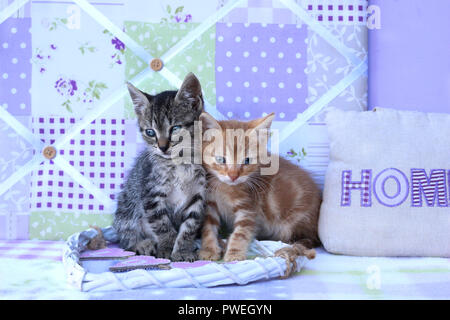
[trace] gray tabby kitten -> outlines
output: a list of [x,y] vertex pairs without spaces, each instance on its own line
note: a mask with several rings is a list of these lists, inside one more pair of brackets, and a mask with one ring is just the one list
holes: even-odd
[[203,222],[205,205],[205,172],[200,164],[176,164],[172,159],[172,152],[177,153],[176,147],[181,132],[186,129],[193,138],[194,121],[198,121],[204,105],[199,81],[194,74],[188,73],[179,91],[165,91],[153,96],[142,92],[128,82],[128,87],[136,112],[141,133],[148,146],[137,158],[118,197],[118,205],[115,215],[113,225],[119,236],[121,248],[143,255],[151,255],[161,258],[169,258],[173,261],[192,261],[197,259],[195,248],[195,239]]

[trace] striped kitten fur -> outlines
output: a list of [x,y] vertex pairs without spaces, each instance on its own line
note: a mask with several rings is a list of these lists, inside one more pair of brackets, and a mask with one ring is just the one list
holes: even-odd
[[[203,112],[200,118],[204,129],[219,129],[224,140],[222,152],[207,147],[211,142],[203,141],[203,164],[207,172],[207,204],[205,221],[202,230],[202,246],[199,258],[207,260],[220,260],[223,254],[225,261],[245,260],[250,241],[254,238],[261,240],[280,240],[291,244],[291,246],[280,250],[275,254],[291,260],[302,254],[312,259],[316,253],[312,248],[320,244],[318,236],[318,217],[321,198],[319,189],[308,174],[304,170],[279,156],[279,171],[272,175],[261,175],[260,170],[263,166],[259,160],[251,159],[249,141],[245,140],[245,153],[239,155],[233,138],[228,140],[225,131],[229,129],[257,130],[270,128],[274,114],[248,122],[231,121],[217,121],[209,114]],[[228,239],[225,249],[218,236],[220,224],[227,226],[232,232]],[[227,149],[234,152],[234,159],[223,157]],[[263,144],[263,148],[267,153],[267,145]]]
[[113,225],[118,234],[121,248],[134,251],[142,255],[151,255],[161,258],[169,258],[174,261],[192,261],[197,258],[195,239],[200,230],[204,215],[206,179],[204,170],[200,164],[177,164],[171,157],[179,152],[175,147],[180,140],[179,135],[186,130],[193,138],[194,122],[198,120],[204,105],[199,81],[191,72],[186,77],[179,91],[168,91],[152,96],[142,92],[130,84],[128,86],[138,120],[138,124],[143,137],[148,146],[137,158],[118,197],[118,205],[115,215]]

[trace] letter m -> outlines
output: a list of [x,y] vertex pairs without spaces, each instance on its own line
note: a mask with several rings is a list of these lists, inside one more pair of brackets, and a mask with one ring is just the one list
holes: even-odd
[[447,207],[448,205],[446,177],[446,170],[440,169],[431,170],[429,178],[424,169],[411,169],[412,193],[412,207],[422,207],[423,203],[423,198],[425,198],[426,205],[429,207],[434,207],[437,199],[437,207]]

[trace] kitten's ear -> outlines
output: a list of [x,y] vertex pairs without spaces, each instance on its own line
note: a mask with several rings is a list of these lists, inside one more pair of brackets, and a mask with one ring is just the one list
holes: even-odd
[[251,127],[256,130],[263,129],[270,129],[270,127],[275,116],[275,113],[272,112],[272,113],[262,118],[257,119],[250,121],[250,127]]
[[143,111],[150,105],[149,100],[149,99],[145,94],[135,87],[129,82],[127,82],[127,86],[133,103],[136,115],[139,116],[143,115]]
[[217,129],[221,130],[220,124],[219,124],[217,120],[213,118],[210,114],[206,112],[202,112],[199,118],[199,119],[202,123],[202,127],[204,131],[210,129]]
[[203,111],[203,101],[201,85],[198,79],[193,73],[189,73],[185,78],[181,86],[176,95],[175,100],[176,103],[187,102],[192,105],[193,109],[196,111]]

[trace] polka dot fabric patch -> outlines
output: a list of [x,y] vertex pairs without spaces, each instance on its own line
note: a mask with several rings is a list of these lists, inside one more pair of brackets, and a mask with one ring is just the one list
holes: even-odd
[[31,35],[29,31],[31,26],[31,18],[10,18],[0,24],[0,106],[4,108],[13,115],[18,115],[22,116],[31,114],[31,96],[29,91],[31,86],[31,66],[30,62],[31,56]]
[[219,23],[216,27],[217,32],[216,43],[216,65],[217,109],[230,118],[249,119],[259,117],[264,113],[277,112],[277,119],[289,121],[295,119],[306,107],[305,100],[307,96],[307,79],[304,71],[306,67],[306,45],[307,29],[299,25],[263,24]]

